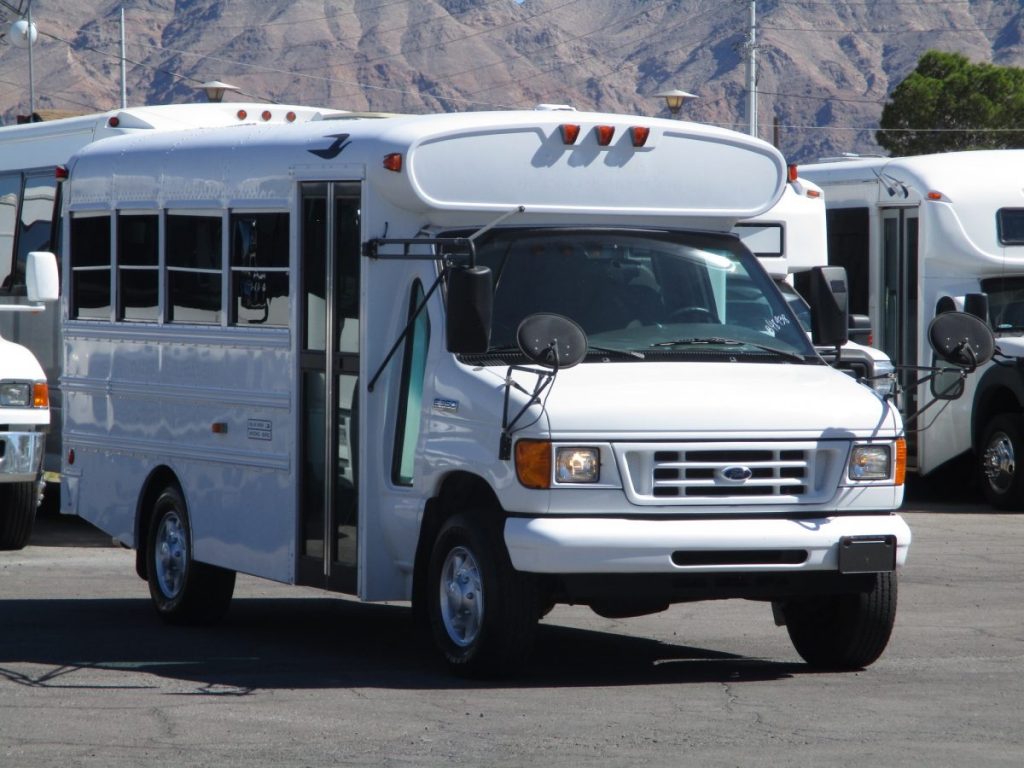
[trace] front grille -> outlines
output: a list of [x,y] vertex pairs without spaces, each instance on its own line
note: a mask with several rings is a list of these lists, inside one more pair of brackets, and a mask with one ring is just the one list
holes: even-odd
[[758,503],[767,504],[810,503],[831,497],[837,487],[848,447],[846,441],[807,441],[807,442],[652,444],[616,445],[616,451],[627,473],[627,492],[634,503],[686,504]]

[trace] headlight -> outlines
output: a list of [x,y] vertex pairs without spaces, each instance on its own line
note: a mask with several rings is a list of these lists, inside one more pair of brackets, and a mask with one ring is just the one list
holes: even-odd
[[596,447],[565,447],[556,449],[555,478],[558,483],[597,483],[600,478],[600,450]]
[[17,407],[30,407],[32,404],[32,385],[28,382],[21,382],[5,381],[0,383],[0,406]]
[[848,474],[850,479],[856,481],[879,480],[885,480],[892,477],[892,453],[890,445],[869,444],[871,445],[855,445],[851,453]]

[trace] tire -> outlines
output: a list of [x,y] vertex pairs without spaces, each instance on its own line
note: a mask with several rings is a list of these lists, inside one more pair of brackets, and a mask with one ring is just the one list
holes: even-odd
[[787,629],[795,649],[808,664],[817,668],[837,670],[853,670],[867,667],[878,659],[887,646],[895,621],[897,601],[897,578],[894,572],[876,574],[872,589],[865,593],[841,595],[793,601],[784,606]]
[[209,624],[221,619],[229,607],[235,583],[235,572],[195,561],[192,556],[192,537],[186,507],[180,490],[175,486],[168,486],[158,496],[151,514],[146,553],[149,589],[155,609],[162,619],[169,624]]
[[0,484],[0,550],[20,550],[26,546],[31,536],[36,515],[36,503],[35,484],[30,482]]
[[[987,501],[995,508],[1005,510],[1016,510],[1024,508],[1024,421],[1018,414],[1005,413],[997,415],[991,419],[984,430],[979,461],[982,487]],[[1019,458],[1023,464],[1016,464]]]
[[427,572],[426,599],[432,639],[451,671],[464,677],[500,677],[512,675],[522,669],[531,650],[540,613],[540,605],[536,577],[514,571],[500,534],[493,526],[475,522],[489,515],[482,513],[469,516],[456,515],[443,524],[434,542]]

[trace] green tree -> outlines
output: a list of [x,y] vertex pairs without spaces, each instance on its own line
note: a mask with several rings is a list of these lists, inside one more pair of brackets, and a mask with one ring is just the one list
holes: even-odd
[[900,156],[973,149],[1024,148],[1024,69],[998,66],[986,63],[973,64],[962,54],[929,51],[921,57],[915,70],[897,86],[883,110],[875,140],[892,155]]

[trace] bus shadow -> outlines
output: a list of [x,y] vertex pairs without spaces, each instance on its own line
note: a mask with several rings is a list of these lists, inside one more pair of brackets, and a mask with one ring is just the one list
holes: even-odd
[[330,598],[236,598],[224,622],[205,628],[169,627],[156,618],[148,599],[59,600],[0,600],[4,629],[0,636],[0,686],[10,683],[43,688],[93,687],[98,669],[104,673],[102,687],[147,687],[146,674],[196,685],[180,695],[244,695],[260,689],[358,687],[408,689],[530,688],[748,682],[782,679],[810,671],[805,665],[751,658],[612,633],[542,623],[535,652],[526,671],[515,679],[480,682],[452,677],[431,652],[428,643],[414,632],[411,612],[407,607],[365,604]]

